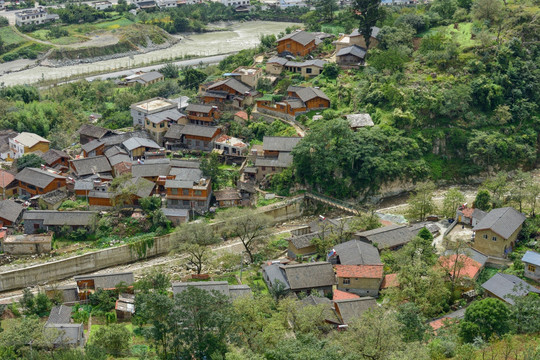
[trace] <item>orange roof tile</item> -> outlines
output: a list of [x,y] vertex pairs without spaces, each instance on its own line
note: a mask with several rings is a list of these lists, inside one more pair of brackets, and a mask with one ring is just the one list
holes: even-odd
[[244,111],[239,111],[234,115],[244,120],[248,120],[248,114]]
[[15,175],[12,174],[4,170],[0,170],[0,186],[1,188],[5,188],[8,185],[15,179]]
[[387,288],[394,287],[398,287],[399,285],[399,281],[396,273],[392,273],[394,274],[389,274],[385,275],[383,281],[381,285],[381,288],[385,289]]
[[383,265],[335,265],[337,277],[362,278],[383,278]]
[[[462,267],[457,269],[460,278],[467,277],[471,279],[475,279],[482,267],[482,265],[476,261],[466,255],[460,254],[458,262],[459,261],[463,263]],[[439,258],[439,262],[443,268],[452,273],[455,264],[458,258],[456,254],[448,256]]]
[[470,218],[472,218],[472,215],[474,211],[474,208],[470,208],[468,207],[461,210],[461,211],[465,217]]
[[360,298],[360,296],[355,294],[343,291],[338,290],[334,290],[333,295],[333,301],[350,299]]
[[429,325],[434,329],[432,330],[437,330],[444,326],[447,321],[451,319],[448,317],[444,317],[430,322]]

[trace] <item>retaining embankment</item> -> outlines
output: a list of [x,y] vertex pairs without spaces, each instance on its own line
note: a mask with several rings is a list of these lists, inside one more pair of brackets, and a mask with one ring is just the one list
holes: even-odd
[[[0,273],[0,292],[19,289],[30,286],[41,285],[83,274],[90,273],[110,267],[135,262],[140,260],[136,250],[127,245],[100,250],[77,256]],[[253,211],[266,213],[272,217],[276,223],[295,218],[302,214],[303,206],[303,197],[301,196],[281,203],[267,206]],[[165,235],[154,239],[154,246],[147,248],[146,258],[167,254],[171,248],[171,235]],[[216,223],[211,225],[219,228],[222,224]]]

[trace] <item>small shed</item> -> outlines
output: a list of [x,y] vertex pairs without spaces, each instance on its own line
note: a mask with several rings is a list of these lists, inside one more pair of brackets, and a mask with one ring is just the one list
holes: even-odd
[[524,276],[535,281],[540,282],[540,254],[536,252],[528,250],[521,259],[525,266],[524,272]]
[[236,189],[226,189],[222,190],[216,191],[214,193],[217,202],[220,208],[232,207],[241,205],[242,198],[239,191]]

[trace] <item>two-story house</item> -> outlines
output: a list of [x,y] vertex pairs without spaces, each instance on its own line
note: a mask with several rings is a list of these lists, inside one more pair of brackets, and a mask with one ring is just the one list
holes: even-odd
[[295,56],[305,56],[315,49],[317,40],[314,34],[304,31],[295,31],[277,40],[277,50],[279,54],[286,52],[290,53]]
[[318,88],[291,86],[286,90],[288,94],[286,98],[276,102],[273,98],[265,96],[261,98],[257,99],[257,111],[263,113],[268,113],[275,116],[292,120],[298,115],[313,110],[330,108],[330,100],[324,92]]
[[337,280],[337,286],[338,290],[354,293],[361,296],[370,296],[377,297],[383,278],[383,264],[380,265],[336,265],[335,267]]
[[57,171],[26,167],[16,175],[14,184],[17,188],[18,194],[22,196],[32,196],[45,194],[54,190],[64,188],[66,187],[66,177],[59,175]]
[[242,82],[233,77],[224,80],[218,81],[214,83],[205,85],[200,87],[205,89],[201,96],[205,103],[220,104],[227,102],[232,102],[233,106],[242,107],[246,105],[251,105],[253,102],[253,98],[257,93],[257,92]]
[[262,68],[249,67],[239,67],[228,75],[243,83],[252,88],[256,88],[258,80],[262,78],[263,74]]
[[171,108],[173,109],[166,110],[156,113],[147,115],[145,119],[145,123],[144,127],[149,133],[152,137],[155,142],[161,145],[163,142],[164,136],[172,124],[186,124],[188,121],[187,116],[179,111],[177,108]]
[[122,143],[123,147],[127,150],[128,154],[132,160],[142,159],[145,158],[145,153],[154,150],[158,150],[162,147],[154,141],[150,139],[143,138],[137,137],[133,137],[126,140]]
[[49,146],[50,142],[46,139],[36,134],[27,132],[23,132],[15,137],[9,139],[10,151],[10,158],[17,159],[25,155],[38,151],[45,153],[49,150]]
[[[344,34],[339,37],[338,40],[333,43],[336,45],[336,50],[339,52],[341,49],[355,45],[366,50],[366,46],[364,36],[363,37],[362,32],[356,29],[350,34]],[[371,30],[370,48],[376,47],[379,41],[378,39],[380,30],[380,28],[373,26]]]
[[155,114],[163,111],[173,109],[178,107],[178,104],[174,102],[160,97],[145,100],[131,105],[131,115],[133,119],[133,126],[139,126],[143,127],[145,123],[145,118],[149,115]]
[[298,144],[301,139],[300,137],[275,137],[265,136],[263,139],[263,154],[255,159],[255,166],[257,170],[255,177],[257,181],[261,181],[266,175],[278,173],[289,167],[292,163],[293,159],[291,153],[294,147]]
[[182,144],[187,148],[193,150],[212,151],[214,147],[215,139],[219,136],[221,132],[220,128],[211,126],[206,126],[189,124],[185,125],[181,132],[182,134]]
[[209,207],[212,193],[211,180],[212,179],[202,178],[197,181],[185,180],[166,180],[165,185],[167,205],[167,208],[187,209],[202,213],[207,212]]
[[519,233],[526,218],[525,215],[510,207],[492,209],[473,229],[474,235],[472,247],[485,255],[497,257],[506,257],[513,249]]
[[220,119],[220,112],[216,106],[199,104],[190,104],[186,107],[187,117],[191,124],[200,125],[205,125],[207,126],[214,125],[216,120]]

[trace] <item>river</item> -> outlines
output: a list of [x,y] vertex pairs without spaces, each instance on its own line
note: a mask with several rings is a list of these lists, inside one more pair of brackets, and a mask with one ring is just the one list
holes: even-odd
[[[127,56],[115,59],[100,61],[88,64],[81,64],[58,67],[37,66],[32,68],[10,73],[2,74],[0,78],[0,82],[6,85],[29,84],[35,83],[41,80],[59,80],[69,77],[99,72],[111,72],[127,67],[134,68],[160,61],[165,61],[187,55],[201,57],[205,57],[233,52],[255,47],[259,44],[261,35],[277,34],[292,24],[283,22],[253,21],[247,22],[230,24],[225,31],[212,32],[182,36],[182,40],[169,48],[136,55],[132,57]],[[0,67],[7,65],[3,63]]]

